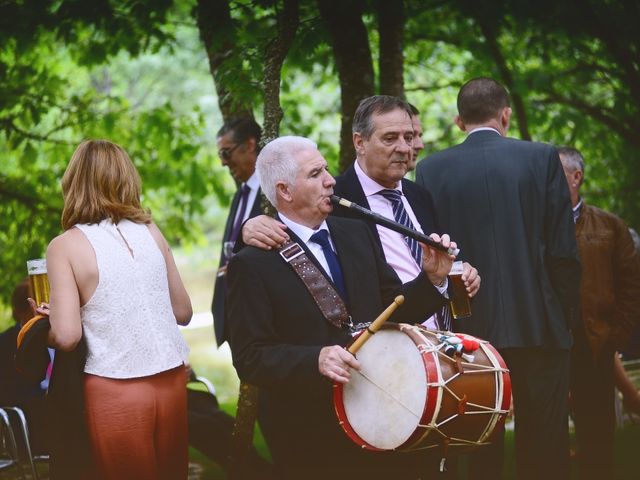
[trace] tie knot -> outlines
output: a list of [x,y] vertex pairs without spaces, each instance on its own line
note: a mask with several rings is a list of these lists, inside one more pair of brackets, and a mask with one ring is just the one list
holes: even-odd
[[330,245],[329,240],[328,231],[324,229],[321,229],[315,233],[310,237],[310,241],[314,242],[318,244],[323,247],[331,246]]
[[378,192],[378,194],[382,195],[384,198],[395,204],[397,203],[401,203],[402,201],[402,194],[399,190],[393,189],[383,189]]
[[251,188],[248,184],[244,183],[241,188],[241,192],[243,196],[247,196],[251,189]]

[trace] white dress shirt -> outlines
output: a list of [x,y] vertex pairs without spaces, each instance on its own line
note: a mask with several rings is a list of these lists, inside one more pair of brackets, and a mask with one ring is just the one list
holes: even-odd
[[283,223],[296,235],[303,241],[310,251],[318,261],[328,276],[333,280],[329,267],[322,249],[321,245],[309,240],[312,235],[320,230],[327,230],[329,233],[329,240],[332,249],[336,252],[326,221],[323,221],[319,228],[315,230],[295,222],[279,212],[278,214]]

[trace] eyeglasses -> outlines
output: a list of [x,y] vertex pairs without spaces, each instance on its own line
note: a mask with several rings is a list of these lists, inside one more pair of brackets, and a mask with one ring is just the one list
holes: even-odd
[[226,148],[219,150],[218,154],[221,159],[226,161],[230,160],[232,154],[234,150],[238,148],[240,146],[240,142],[234,146],[230,148]]

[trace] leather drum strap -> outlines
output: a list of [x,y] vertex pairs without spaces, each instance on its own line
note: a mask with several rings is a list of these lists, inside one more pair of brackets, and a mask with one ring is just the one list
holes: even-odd
[[308,257],[305,251],[298,243],[289,241],[279,248],[279,253],[282,257],[293,269],[303,282],[321,311],[323,315],[330,323],[338,328],[346,328],[351,326],[350,318],[343,300],[326,277],[320,270]]

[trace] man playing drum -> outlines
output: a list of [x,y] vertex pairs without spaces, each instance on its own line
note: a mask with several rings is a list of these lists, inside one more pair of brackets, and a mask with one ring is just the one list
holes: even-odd
[[[394,321],[414,323],[440,309],[447,299],[442,294],[454,256],[421,243],[422,271],[417,278],[403,285],[382,257],[379,246],[365,224],[356,220],[327,217],[332,209],[330,198],[335,182],[327,170],[327,163],[312,141],[299,137],[283,137],[269,143],[258,156],[257,168],[262,190],[278,212],[279,218],[288,228],[287,234],[297,246],[290,243],[280,249],[264,250],[248,246],[231,259],[228,271],[227,317],[233,361],[241,380],[260,387],[258,418],[281,478],[417,478],[418,474],[412,457],[392,452],[369,452],[356,447],[341,430],[333,411],[331,382],[348,383],[352,369],[359,370],[359,362],[343,348],[350,340],[359,323],[372,321],[399,293],[405,295],[406,301],[393,317]],[[430,237],[444,247],[456,246],[446,234],[441,237],[434,234]]]

